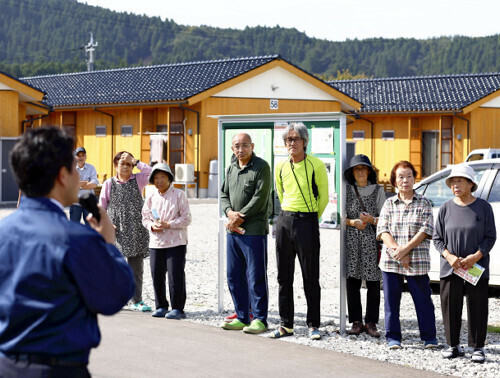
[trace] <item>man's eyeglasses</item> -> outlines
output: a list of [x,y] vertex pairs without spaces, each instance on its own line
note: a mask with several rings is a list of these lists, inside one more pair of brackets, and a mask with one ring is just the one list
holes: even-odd
[[237,150],[240,149],[246,149],[252,146],[250,145],[252,144],[235,144],[237,145],[233,145],[233,148]]
[[286,144],[291,145],[293,143],[297,143],[303,140],[301,139],[303,138],[287,138],[286,139],[285,138]]

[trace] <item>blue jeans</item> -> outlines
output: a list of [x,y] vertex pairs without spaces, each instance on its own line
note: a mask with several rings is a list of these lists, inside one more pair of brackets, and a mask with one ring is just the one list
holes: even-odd
[[250,308],[254,318],[261,320],[267,327],[268,305],[267,259],[267,235],[239,235],[227,234],[227,276],[228,286],[231,294],[237,315],[239,320],[246,324],[250,323]]
[[79,223],[81,223],[82,213],[83,215],[84,222],[87,227],[90,227],[90,225],[86,219],[87,215],[88,216],[89,212],[79,205],[71,205],[69,210],[70,216],[70,220]]
[[385,300],[385,317],[386,341],[401,341],[402,337],[400,322],[400,305],[405,277],[407,282],[409,291],[412,297],[415,307],[419,328],[421,341],[430,341],[436,339],[436,331],[434,310],[434,306],[432,301],[429,276],[427,274],[416,276],[406,276],[396,273],[382,272],[383,276],[383,288]]

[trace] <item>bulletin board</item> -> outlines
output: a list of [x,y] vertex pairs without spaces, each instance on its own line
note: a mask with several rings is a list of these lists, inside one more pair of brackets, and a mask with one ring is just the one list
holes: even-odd
[[[321,120],[315,121],[295,120],[291,121],[281,120],[272,121],[236,122],[228,120],[228,122],[222,122],[221,128],[222,144],[222,164],[219,168],[220,188],[225,176],[225,168],[230,165],[233,153],[231,149],[233,136],[239,133],[244,132],[250,135],[254,144],[254,153],[268,162],[274,175],[274,168],[278,162],[288,158],[287,150],[283,143],[282,134],[289,122],[303,122],[308,129],[310,138],[307,148],[306,153],[322,160],[325,164],[328,173],[329,189],[329,202],[320,222],[320,227],[327,228],[338,228],[340,223],[340,204],[339,197],[341,177],[339,177],[341,158],[340,150],[342,137],[341,133],[340,120]],[[279,214],[280,206],[277,194],[273,195],[273,212],[271,219]],[[223,216],[221,208],[219,216]]]

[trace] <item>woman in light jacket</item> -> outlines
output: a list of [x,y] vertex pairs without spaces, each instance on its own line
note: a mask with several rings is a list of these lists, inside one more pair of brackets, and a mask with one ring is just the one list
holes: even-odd
[[[186,317],[184,310],[186,299],[186,288],[184,271],[186,258],[186,247],[188,242],[187,233],[187,227],[191,222],[191,215],[188,201],[184,192],[172,186],[173,175],[168,165],[164,163],[159,163],[154,166],[149,178],[150,184],[154,184],[156,189],[146,200],[142,209],[142,223],[149,232],[150,238],[149,242],[151,275],[153,280],[156,310],[152,313],[152,317],[164,317],[168,319],[182,319]],[[170,302],[172,310],[168,313],[169,303],[166,296],[166,284],[165,279],[168,271]]]

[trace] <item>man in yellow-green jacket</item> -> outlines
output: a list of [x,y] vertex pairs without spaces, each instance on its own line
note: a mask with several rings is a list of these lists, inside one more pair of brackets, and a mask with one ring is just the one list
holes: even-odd
[[320,303],[319,266],[320,247],[319,220],[328,202],[328,180],[325,165],[320,159],[306,154],[306,150],[309,140],[309,136],[306,126],[302,123],[290,123],[283,133],[283,139],[289,155],[287,159],[277,164],[275,171],[276,190],[280,201],[282,210],[276,224],[276,247],[279,289],[279,309],[281,321],[280,327],[269,336],[273,338],[278,338],[293,335],[294,305],[293,285],[295,260],[297,254],[302,269],[303,283],[308,308],[306,321],[309,328],[309,337],[314,340],[320,339],[321,335],[318,330],[320,323]]

